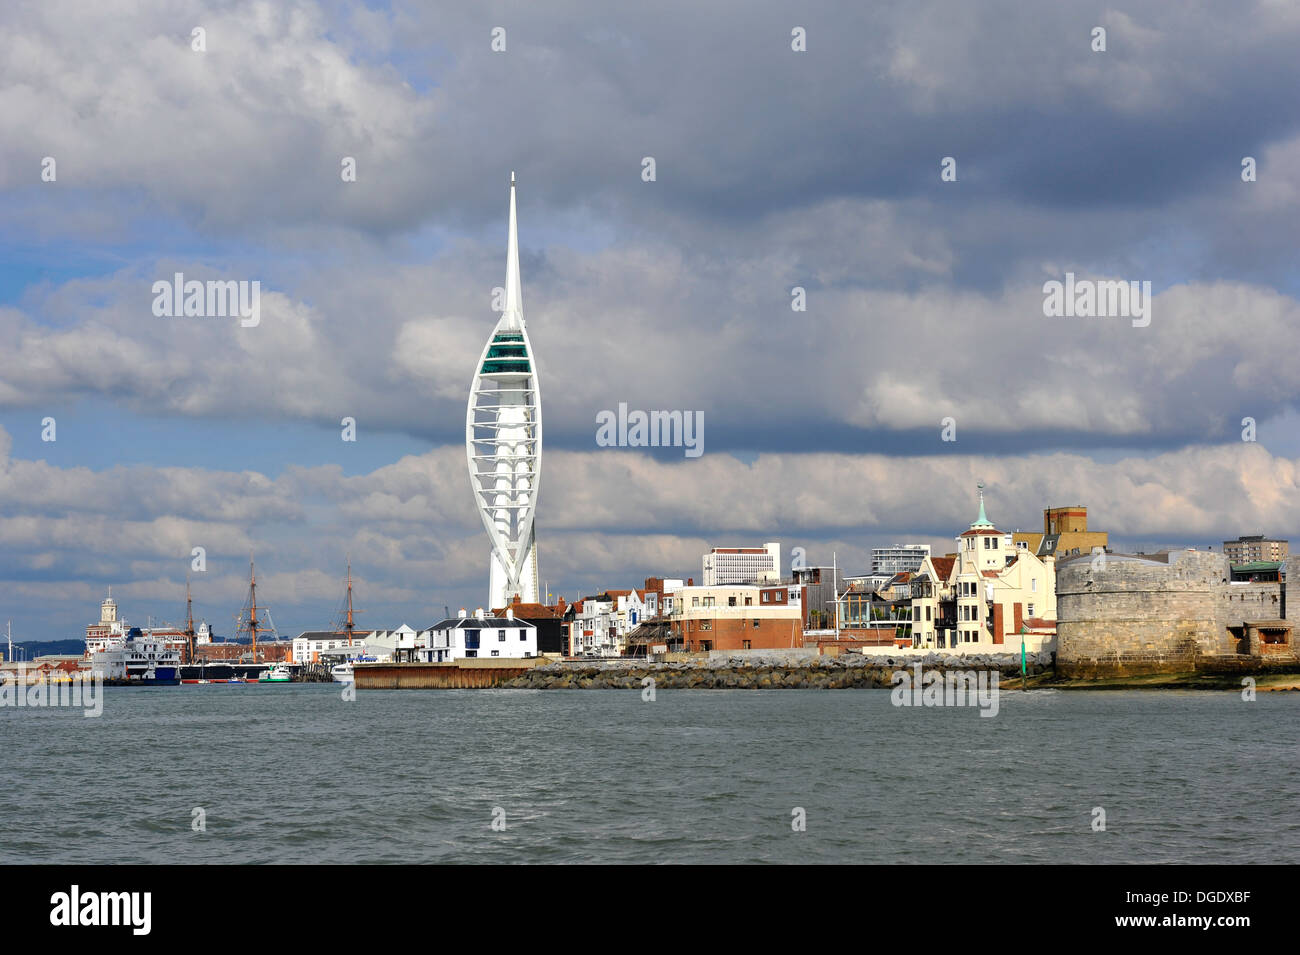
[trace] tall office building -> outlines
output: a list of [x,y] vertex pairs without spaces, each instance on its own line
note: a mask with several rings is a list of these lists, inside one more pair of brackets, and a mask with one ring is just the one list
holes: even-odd
[[930,556],[930,545],[920,544],[906,544],[872,549],[872,574],[893,574],[918,571],[926,557]]
[[774,575],[779,579],[782,573],[779,542],[770,542],[761,548],[713,548],[703,556],[703,586],[715,586],[755,582],[765,575]]
[[515,178],[512,172],[510,189],[505,309],[481,355],[471,384],[466,421],[466,448],[472,491],[491,545],[489,560],[489,608],[505,607],[516,595],[525,603],[539,603],[535,516],[540,474],[542,427],[539,386],[533,354],[522,314],[522,297],[518,255]]

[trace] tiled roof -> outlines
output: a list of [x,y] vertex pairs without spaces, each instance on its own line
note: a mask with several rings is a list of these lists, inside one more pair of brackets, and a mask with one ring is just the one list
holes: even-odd
[[536,618],[551,619],[559,616],[555,609],[539,603],[513,603],[507,608],[493,609],[493,615],[500,617],[504,617],[507,609],[512,610],[517,618]]

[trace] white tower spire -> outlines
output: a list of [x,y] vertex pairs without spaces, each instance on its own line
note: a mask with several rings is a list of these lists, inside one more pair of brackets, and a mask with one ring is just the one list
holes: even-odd
[[518,253],[515,176],[512,170],[511,178],[507,251],[506,302],[503,316],[507,323],[504,327],[512,329],[519,328],[522,324],[522,297]]
[[515,179],[512,171],[510,189],[505,310],[482,352],[471,387],[466,422],[466,444],[471,483],[480,515],[491,543],[489,609],[505,607],[516,595],[526,602],[538,601],[538,577],[534,516],[540,475],[541,445],[540,393],[535,364],[522,313],[522,296],[518,257]]

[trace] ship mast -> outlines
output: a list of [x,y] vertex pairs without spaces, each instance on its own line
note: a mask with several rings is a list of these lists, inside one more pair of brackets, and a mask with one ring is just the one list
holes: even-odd
[[[251,634],[253,663],[259,663],[257,653],[257,636],[259,632],[272,632],[274,627],[259,627],[258,610],[256,600],[256,581],[254,560],[250,557],[249,623],[245,629]],[[269,618],[269,609],[267,613]]]
[[194,649],[195,633],[192,612],[192,603],[190,587],[190,578],[187,572],[187,613],[185,634],[187,638],[187,664],[193,664],[194,660]]
[[347,599],[345,630],[347,634],[349,648],[353,643],[353,631],[354,627],[353,618],[352,593],[352,585],[350,569],[350,557],[347,564]]

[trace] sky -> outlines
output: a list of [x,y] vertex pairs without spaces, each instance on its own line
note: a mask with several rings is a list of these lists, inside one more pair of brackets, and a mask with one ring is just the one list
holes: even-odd
[[[489,545],[473,505],[464,448],[464,413],[475,362],[497,319],[491,294],[504,283],[509,176],[517,174],[524,313],[540,376],[545,447],[537,511],[540,578],[566,600],[659,576],[698,576],[706,549],[778,541],[816,563],[867,572],[871,546],[919,541],[943,553],[975,517],[983,481],[989,517],[1004,531],[1041,528],[1043,507],[1082,504],[1117,549],[1215,545],[1245,532],[1294,537],[1300,529],[1297,333],[1300,329],[1300,6],[1289,0],[1202,2],[908,2],[407,3],[12,0],[0,7],[0,611],[24,640],[80,638],[109,586],[130,623],[182,621],[188,572],[198,616],[230,635],[256,557],[260,600],[286,636],[331,624],[350,559],[363,627],[421,626],[487,599]],[[596,416],[619,408],[692,412],[704,420],[703,454],[599,445]],[[260,318],[155,315],[154,282],[185,278],[260,283]],[[1075,279],[1151,283],[1150,318],[1047,315],[1044,284]]]

